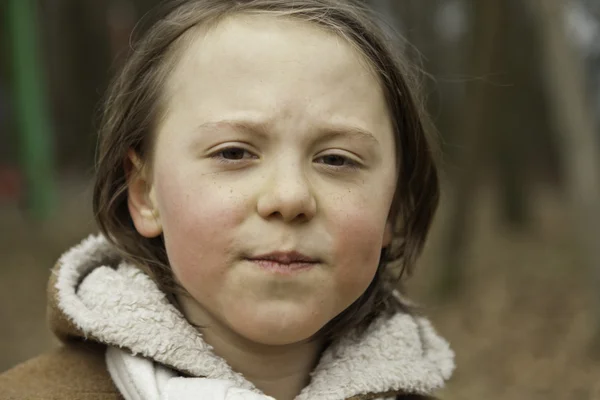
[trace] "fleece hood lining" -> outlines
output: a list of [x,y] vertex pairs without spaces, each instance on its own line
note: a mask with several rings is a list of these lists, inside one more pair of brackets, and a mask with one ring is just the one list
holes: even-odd
[[[68,333],[125,349],[192,376],[231,381],[238,387],[259,392],[257,388],[240,374],[232,370],[225,360],[214,354],[201,335],[168,300],[149,277],[136,267],[123,261],[112,245],[102,235],[92,235],[62,256],[55,271],[54,303],[74,331]],[[374,321],[363,335],[350,333],[331,344],[323,353],[317,366],[311,374],[311,383],[298,395],[297,400],[340,400],[371,393],[399,392],[428,394],[442,387],[454,369],[454,355],[447,342],[436,334],[429,321],[423,318],[400,313],[390,317],[382,317]]]

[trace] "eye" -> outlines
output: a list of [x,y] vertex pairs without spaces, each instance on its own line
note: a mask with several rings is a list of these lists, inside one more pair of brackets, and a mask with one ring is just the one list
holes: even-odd
[[330,165],[337,166],[343,166],[348,161],[345,157],[337,155],[327,155],[322,157],[323,163]]
[[211,157],[223,162],[232,162],[239,161],[247,159],[254,159],[259,158],[249,151],[243,148],[239,147],[229,147],[220,150],[212,154]]
[[230,160],[238,160],[243,159],[247,152],[243,149],[239,148],[231,148],[223,150],[220,153],[223,158]]
[[336,168],[357,168],[360,166],[359,163],[348,157],[342,155],[336,154],[328,154],[320,157],[316,160],[318,163],[327,165],[328,166]]

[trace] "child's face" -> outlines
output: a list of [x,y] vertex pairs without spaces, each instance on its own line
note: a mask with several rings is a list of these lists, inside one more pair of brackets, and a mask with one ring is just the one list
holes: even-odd
[[[183,56],[168,80],[166,116],[158,131],[147,207],[155,208],[158,226],[144,220],[144,214],[131,207],[136,227],[144,236],[155,236],[162,230],[171,267],[180,284],[192,295],[198,313],[247,339],[264,344],[288,344],[307,339],[355,301],[364,292],[374,277],[382,247],[389,242],[388,214],[395,189],[395,150],[391,121],[379,83],[355,49],[344,40],[310,24],[264,16],[242,16],[230,18],[183,47]],[[290,266],[249,260],[269,252],[300,252],[317,263],[297,263]]]

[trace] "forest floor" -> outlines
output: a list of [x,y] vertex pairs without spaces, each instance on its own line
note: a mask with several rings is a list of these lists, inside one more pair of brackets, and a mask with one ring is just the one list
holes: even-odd
[[[596,316],[600,317],[600,290],[592,290],[588,272],[583,269],[569,217],[559,199],[547,194],[536,197],[531,226],[524,232],[511,231],[500,223],[491,200],[494,196],[490,193],[481,196],[470,216],[469,246],[464,265],[463,288],[453,300],[439,300],[432,291],[440,270],[440,243],[445,214],[443,208],[437,220],[428,245],[415,275],[407,284],[408,293],[420,303],[439,331],[449,340],[457,355],[458,367],[448,387],[438,395],[444,400],[531,400],[600,399],[600,360],[591,349],[594,337],[600,331]],[[50,269],[62,252],[95,230],[90,208],[90,188],[72,182],[65,182],[61,188],[61,206],[56,218],[42,224],[30,222],[14,207],[0,205],[0,254],[3,260],[0,271],[0,372],[57,344],[48,330],[45,320],[45,287]]]

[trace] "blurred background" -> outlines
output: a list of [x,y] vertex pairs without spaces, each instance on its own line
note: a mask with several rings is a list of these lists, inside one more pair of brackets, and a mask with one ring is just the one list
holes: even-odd
[[[405,39],[398,45],[424,74],[422,89],[443,150],[443,198],[428,245],[414,276],[405,284],[409,295],[416,299],[457,352],[458,370],[446,390],[439,394],[445,399],[600,399],[600,0],[369,0],[369,4],[384,16],[386,28],[400,31]],[[157,0],[4,0],[0,1],[0,271],[0,372],[57,344],[45,324],[45,288],[49,270],[62,252],[96,229],[91,212],[91,201],[97,109],[106,85],[129,51],[130,35],[138,20],[157,4]]]

